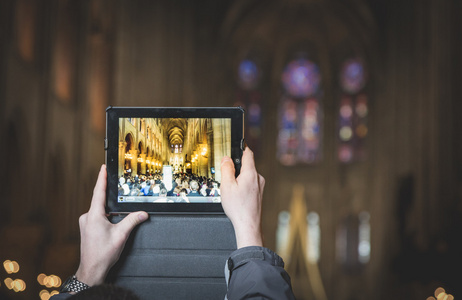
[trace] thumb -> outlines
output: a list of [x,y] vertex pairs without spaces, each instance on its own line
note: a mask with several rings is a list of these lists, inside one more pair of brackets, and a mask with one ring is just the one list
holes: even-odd
[[135,212],[131,213],[128,215],[120,222],[116,225],[119,229],[118,230],[122,231],[122,232],[127,234],[127,237],[135,227],[148,219],[148,215],[146,212],[142,211],[140,212]]
[[227,156],[226,156],[222,158],[221,167],[221,176],[222,176],[221,180],[221,184],[222,186],[226,186],[231,185],[236,182],[235,177],[235,171],[234,164],[231,158]]

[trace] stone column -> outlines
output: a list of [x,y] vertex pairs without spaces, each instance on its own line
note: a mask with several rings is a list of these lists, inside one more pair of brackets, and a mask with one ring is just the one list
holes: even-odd
[[194,174],[198,173],[197,172],[197,167],[196,169],[197,161],[195,158],[195,151],[193,151],[189,154],[191,155],[190,159],[191,163],[191,172]]
[[[200,147],[199,151],[200,165],[200,176],[204,176],[208,177],[208,156],[210,152],[210,150],[207,145],[208,144],[201,144]],[[204,147],[205,148],[207,148],[207,153],[206,151],[205,156],[202,155]]]
[[118,155],[118,177],[123,176],[124,172],[125,156],[125,152],[126,142],[119,142]]
[[210,119],[207,126],[207,138],[208,158],[208,168],[207,177],[214,178],[215,174],[212,174],[211,171],[211,167],[214,167],[214,158],[213,153],[214,155],[213,144],[213,129],[212,124]]
[[217,166],[220,166],[221,159],[223,158],[223,149],[224,145],[223,134],[223,124],[221,119],[212,119],[213,133],[213,149],[214,153],[213,154],[214,158],[215,174],[215,179],[219,182],[221,182],[221,169]]
[[230,156],[231,154],[231,121],[229,120],[223,120],[223,143],[224,145],[223,152],[224,150],[223,155]]
[[131,171],[131,175],[134,176],[137,174],[137,164],[138,150],[134,149],[129,151],[132,156],[131,162],[130,163]]
[[151,163],[153,158],[151,157],[146,157],[146,171],[150,171],[148,172],[153,173],[151,172],[152,168],[152,164]]
[[141,171],[141,174],[145,175],[146,173],[146,154],[144,153],[139,155],[142,160],[142,162],[140,164],[141,168],[140,173]]

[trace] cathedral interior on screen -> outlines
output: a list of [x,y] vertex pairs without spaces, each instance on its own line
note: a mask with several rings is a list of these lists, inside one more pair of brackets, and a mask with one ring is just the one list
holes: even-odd
[[118,172],[119,184],[119,201],[144,202],[219,202],[221,175],[220,167],[222,158],[231,154],[231,119],[209,118],[119,118]]
[[[461,298],[462,231],[462,0],[421,1],[353,0],[117,0],[1,0],[0,7],[0,153],[2,170],[0,177],[0,299],[48,299],[77,268],[80,256],[79,216],[88,211],[99,168],[104,163],[105,109],[109,106],[140,107],[244,107],[245,141],[254,153],[256,169],[265,179],[261,225],[265,246],[282,255],[297,299],[304,300],[428,299]],[[220,160],[229,152],[228,125],[223,119],[120,119],[118,168],[119,200],[147,199],[169,202],[219,201],[221,179]]]

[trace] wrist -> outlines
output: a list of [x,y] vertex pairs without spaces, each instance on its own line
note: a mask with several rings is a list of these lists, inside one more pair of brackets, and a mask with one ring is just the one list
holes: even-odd
[[90,286],[100,285],[100,284],[104,283],[107,271],[103,271],[99,268],[88,269],[80,265],[75,275],[79,281],[86,284]]
[[242,228],[235,230],[236,241],[238,249],[251,246],[258,246],[263,247],[263,240],[260,228],[258,227],[259,228],[245,227],[247,228]]

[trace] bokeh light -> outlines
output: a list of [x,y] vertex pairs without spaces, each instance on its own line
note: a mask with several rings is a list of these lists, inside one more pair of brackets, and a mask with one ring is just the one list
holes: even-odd
[[4,268],[7,273],[9,274],[16,273],[18,272],[20,268],[18,263],[15,261],[5,260],[3,263]]
[[46,290],[42,290],[41,292],[40,290],[39,296],[41,300],[47,300],[51,297],[50,293]]
[[6,278],[4,281],[6,287],[11,290],[12,288],[13,290],[13,280],[10,278]]
[[42,273],[37,276],[37,280],[40,285],[44,285],[44,281],[45,277],[48,277],[44,274]]
[[7,288],[16,292],[23,292],[26,288],[26,284],[22,279],[18,279],[14,280],[10,278],[6,278],[4,281],[5,285]]
[[56,288],[61,286],[62,282],[61,278],[55,275],[50,275],[48,276],[42,273],[37,276],[37,280],[39,284],[48,288],[56,287]]
[[445,289],[444,289],[441,287],[440,287],[436,289],[434,293],[434,296],[438,298],[438,297],[441,293],[445,293]]
[[21,279],[17,279],[13,281],[13,290],[16,292],[22,292],[26,289],[26,285],[24,281]]
[[452,294],[447,294],[445,290],[441,287],[440,287],[435,290],[434,295],[436,297],[429,297],[425,300],[454,300],[454,296],[450,295]]

